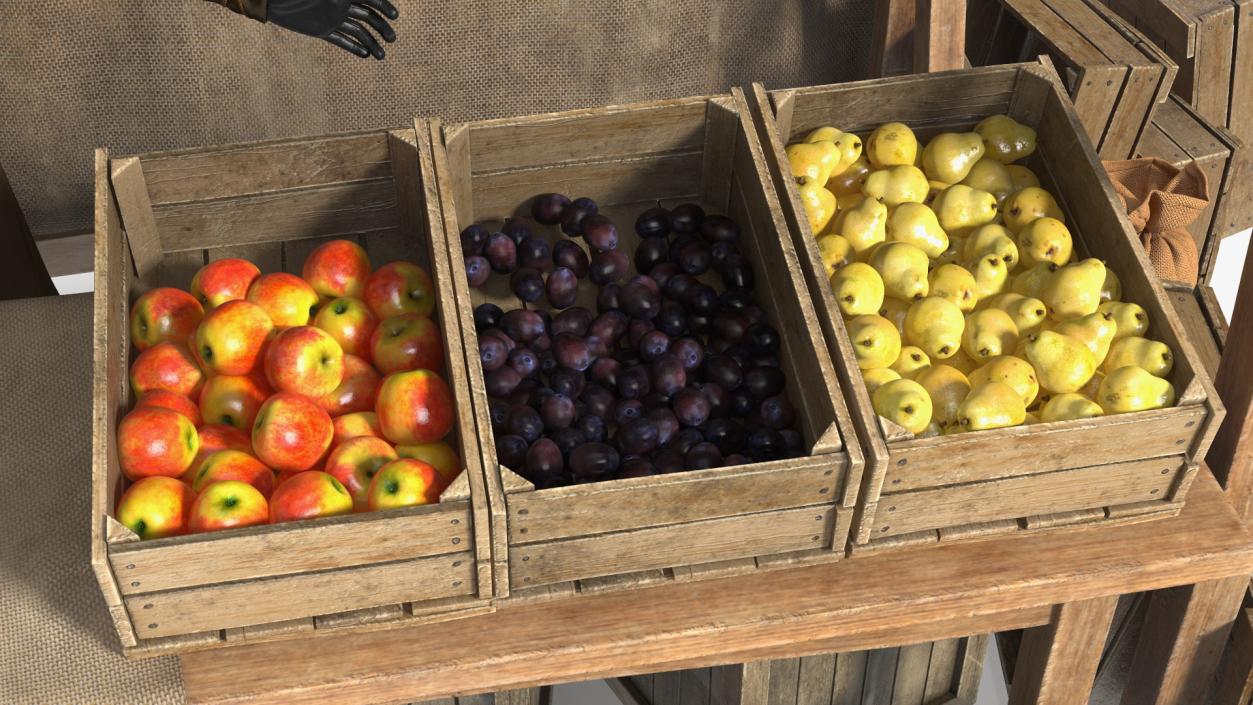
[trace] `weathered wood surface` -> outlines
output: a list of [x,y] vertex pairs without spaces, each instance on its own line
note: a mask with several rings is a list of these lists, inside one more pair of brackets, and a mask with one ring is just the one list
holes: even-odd
[[872,77],[892,76],[914,72],[914,33],[916,25],[915,12],[916,0],[875,0],[868,75]]
[[1025,631],[1009,693],[1009,705],[1069,705],[1087,702],[1095,679],[1099,659],[1117,602],[1117,595],[1057,605],[1048,624]]
[[965,0],[916,0],[914,16],[915,24],[913,51],[914,56],[913,69],[915,73],[924,73],[960,69],[967,65],[965,51],[967,4]]
[[1219,668],[1212,696],[1212,705],[1247,705],[1253,698],[1253,604],[1246,593],[1244,602],[1237,614]]
[[[1250,509],[1250,499],[1253,494],[1253,366],[1247,363],[1253,353],[1253,325],[1235,325],[1228,333],[1215,382],[1223,401],[1229,411],[1229,418],[1220,428],[1207,457],[1208,462],[1220,469],[1215,474],[1227,490],[1231,501],[1239,515],[1248,518]],[[1231,321],[1253,321],[1253,251],[1246,254],[1236,301]]]

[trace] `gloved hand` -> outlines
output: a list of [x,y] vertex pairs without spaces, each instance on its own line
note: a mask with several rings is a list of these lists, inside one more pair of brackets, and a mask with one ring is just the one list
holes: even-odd
[[263,22],[269,21],[295,32],[323,39],[362,58],[372,55],[379,60],[384,59],[385,51],[366,27],[367,24],[387,42],[395,42],[396,34],[387,22],[398,18],[398,12],[389,0],[209,0]]

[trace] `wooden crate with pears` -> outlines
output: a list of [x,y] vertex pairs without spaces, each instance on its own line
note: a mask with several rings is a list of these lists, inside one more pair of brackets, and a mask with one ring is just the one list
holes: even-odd
[[1030,63],[770,92],[754,85],[761,130],[809,285],[866,448],[868,465],[853,540],[853,552],[1085,523],[1135,521],[1178,513],[1224,410],[1124,215],[1124,211],[1055,73],[1043,64]]

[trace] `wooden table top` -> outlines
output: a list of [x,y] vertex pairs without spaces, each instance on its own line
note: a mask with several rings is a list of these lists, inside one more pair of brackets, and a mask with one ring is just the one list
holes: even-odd
[[402,702],[657,671],[897,645],[1046,623],[1053,604],[1186,584],[1253,572],[1253,542],[1207,469],[1202,468],[1178,517],[1114,527],[1060,529],[1052,532],[895,551],[830,563],[690,583],[670,583],[636,590],[500,605],[496,612],[454,621],[234,647],[183,655],[182,668],[189,703],[336,703],[340,705]]

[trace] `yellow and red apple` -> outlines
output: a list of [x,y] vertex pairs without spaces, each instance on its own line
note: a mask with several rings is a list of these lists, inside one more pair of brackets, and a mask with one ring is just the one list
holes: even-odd
[[268,399],[261,407],[253,425],[252,446],[256,457],[267,466],[278,471],[300,471],[312,468],[324,458],[333,437],[333,426],[330,416],[314,400],[299,394],[279,392]]
[[260,276],[260,270],[252,263],[246,260],[235,258],[225,258],[208,263],[193,276],[190,288],[191,293],[208,311],[229,301],[245,299],[247,292],[253,281]]
[[143,351],[135,360],[130,369],[130,382],[136,396],[141,396],[153,390],[165,390],[188,397],[196,397],[204,381],[204,375],[197,361],[183,343],[161,342]]
[[319,404],[333,417],[354,413],[370,411],[374,410],[377,390],[382,377],[370,364],[363,359],[354,355],[344,354],[343,380],[333,391],[319,398]]
[[131,529],[141,539],[153,539],[180,535],[187,532],[189,515],[195,496],[191,488],[185,483],[175,478],[162,476],[152,476],[139,479],[122,494],[116,507],[115,516],[119,522]]
[[347,514],[353,510],[353,498],[341,482],[325,472],[310,471],[297,473],[279,484],[270,499],[270,522],[274,523],[328,516]]
[[247,294],[246,300],[260,307],[267,315],[275,327],[282,328],[307,325],[319,300],[318,294],[309,283],[295,275],[283,272],[277,272],[262,275],[252,282]]
[[236,480],[250,484],[267,497],[272,493],[275,485],[275,477],[273,471],[251,455],[240,450],[219,450],[203,459],[197,468],[192,485],[194,491],[199,493],[210,483],[228,480]]
[[252,425],[261,406],[272,392],[262,375],[254,373],[245,375],[222,375],[211,377],[207,380],[199,396],[199,409],[206,423],[227,425],[250,433]]
[[374,271],[367,281],[363,297],[378,319],[385,319],[405,313],[413,313],[428,317],[433,313],[435,302],[435,287],[430,275],[418,265],[409,262],[397,261],[385,265]]
[[277,391],[301,394],[315,399],[334,391],[344,379],[344,354],[338,343],[326,332],[313,326],[298,326],[281,330],[269,344],[265,358],[266,377],[271,387]]
[[323,298],[360,297],[371,274],[371,264],[368,256],[364,249],[356,243],[342,239],[328,242],[321,245],[308,255],[302,267],[302,276]]
[[455,420],[454,402],[447,383],[437,374],[428,370],[414,370],[390,375],[385,377],[379,388],[375,409],[383,437],[396,444],[408,445],[427,443],[442,439],[451,430]]
[[201,413],[196,403],[188,397],[178,393],[162,389],[158,389],[147,392],[136,401],[136,408],[145,407],[155,407],[166,408],[177,412],[188,418],[194,426],[200,426],[202,422]]
[[189,517],[189,530],[194,533],[207,532],[265,524],[269,521],[269,507],[265,496],[252,485],[246,482],[235,480],[223,480],[207,484],[199,493],[192,505]]
[[395,450],[399,457],[420,460],[432,466],[440,474],[445,487],[449,485],[459,476],[463,469],[459,455],[449,444],[443,441],[437,441],[429,443],[397,446]]
[[371,342],[372,359],[378,370],[384,374],[420,369],[437,371],[442,371],[444,358],[442,336],[438,325],[432,319],[413,313],[406,313],[383,320],[375,329]]
[[382,438],[382,433],[379,427],[377,415],[372,411],[356,412],[342,415],[333,418],[333,445],[337,446],[348,439],[358,437],[373,437]]
[[367,492],[367,506],[370,511],[437,503],[443,487],[439,474],[432,466],[421,461],[407,458],[401,458],[386,464],[376,472]]
[[250,302],[237,300],[227,302],[208,312],[195,333],[193,350],[202,367],[212,375],[245,375],[257,368],[274,324],[262,308]]
[[130,322],[131,343],[136,349],[143,351],[159,343],[172,341],[184,344],[204,316],[204,310],[200,302],[187,292],[169,287],[160,287],[148,291],[141,295],[131,307]]
[[350,439],[336,446],[327,459],[325,471],[341,482],[349,491],[357,508],[362,510],[367,504],[367,492],[373,477],[381,467],[398,458],[396,451],[383,439],[364,436]]
[[122,472],[131,480],[152,476],[180,477],[191,465],[199,450],[199,437],[196,429],[184,415],[170,409],[155,407],[143,407],[132,410],[118,424],[118,454]]
[[328,302],[320,307],[313,320],[313,325],[327,332],[338,342],[345,353],[359,356],[368,360],[371,354],[371,338],[379,321],[363,300],[349,297],[341,297]]

